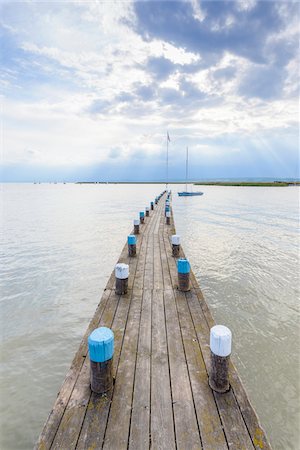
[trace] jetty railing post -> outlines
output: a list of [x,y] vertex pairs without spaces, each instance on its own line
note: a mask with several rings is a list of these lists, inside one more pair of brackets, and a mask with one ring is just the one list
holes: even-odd
[[151,206],[151,210],[154,210],[154,203],[155,202],[151,201],[150,206]]
[[140,220],[136,219],[134,221],[134,234],[139,234],[139,228]]
[[122,263],[118,263],[115,267],[116,287],[116,294],[118,295],[122,295],[127,293],[128,287],[129,267],[127,264]]
[[212,327],[210,331],[211,366],[209,377],[209,384],[211,388],[215,391],[220,393],[224,393],[228,391],[230,387],[229,380],[229,364],[231,349],[232,335],[230,329],[225,326],[221,325],[217,325]]
[[178,289],[181,291],[185,291],[183,292],[189,291],[190,268],[190,264],[189,261],[183,258],[179,258],[177,262],[178,276]]
[[90,378],[91,390],[96,393],[102,394],[110,390],[113,385],[113,376],[112,372],[113,366],[114,340],[114,334],[109,328],[101,327],[94,330],[88,337],[88,343],[90,362]]
[[136,236],[134,235],[128,235],[127,241],[128,243],[128,255],[131,257],[136,255]]
[[169,225],[170,225],[171,212],[169,211],[167,211],[166,214],[166,224]]
[[180,250],[180,236],[178,235],[172,235],[171,241],[172,243],[172,256],[177,257],[179,256]]
[[139,215],[140,215],[140,223],[143,224],[144,224],[144,219],[145,215],[144,211],[141,211]]
[[146,213],[146,217],[149,217],[149,207],[146,207],[145,210]]

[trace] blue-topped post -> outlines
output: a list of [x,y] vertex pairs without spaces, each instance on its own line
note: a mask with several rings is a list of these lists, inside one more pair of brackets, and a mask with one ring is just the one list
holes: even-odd
[[114,334],[109,328],[101,327],[94,330],[88,337],[88,344],[90,360],[90,376],[91,390],[96,393],[102,394],[110,390],[113,385],[113,374],[112,376],[114,345]]
[[145,208],[146,216],[147,217],[149,217],[150,212],[150,208],[148,207]]
[[178,289],[181,291],[185,291],[183,292],[189,291],[189,287],[190,269],[190,264],[188,260],[183,258],[179,258],[177,262],[178,276]]
[[156,197],[155,200],[155,204],[159,203],[158,202],[158,197]]
[[170,212],[170,208],[167,204],[165,207],[165,216],[167,212]]
[[127,241],[128,243],[128,255],[131,257],[136,255],[136,236],[134,235],[128,235]]
[[140,223],[143,224],[144,224],[144,219],[145,215],[144,211],[142,211],[139,213],[140,219]]
[[151,201],[150,206],[151,206],[151,210],[154,210],[154,203],[155,202]]

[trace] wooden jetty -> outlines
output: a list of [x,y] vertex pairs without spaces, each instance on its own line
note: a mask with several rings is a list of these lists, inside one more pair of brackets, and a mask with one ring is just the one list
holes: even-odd
[[[176,260],[172,255],[170,238],[175,232],[173,217],[169,226],[165,222],[164,195],[141,226],[137,241],[137,256],[129,258],[126,244],[118,260],[129,265],[128,294],[120,296],[115,294],[115,276],[113,271],[100,302],[79,347],[35,448],[40,450],[51,449],[63,450],[80,449],[160,449],[164,450],[181,449],[185,450],[196,449],[212,450],[235,449],[271,449],[270,445],[250,403],[234,366],[230,362],[230,392],[219,394],[211,390],[208,383],[210,360],[209,333],[214,322],[192,271],[190,292],[180,292],[177,288],[177,277]],[[114,387],[107,395],[92,394],[90,387],[90,364],[86,340],[93,329],[105,325],[113,330],[115,338],[115,348],[113,362]]]

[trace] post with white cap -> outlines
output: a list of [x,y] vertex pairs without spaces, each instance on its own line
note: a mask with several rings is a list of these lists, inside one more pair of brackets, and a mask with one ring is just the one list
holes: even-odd
[[119,295],[123,295],[127,293],[128,287],[129,266],[126,264],[122,263],[118,263],[115,267],[116,287],[116,294]]
[[166,224],[169,225],[170,225],[171,212],[169,211],[167,211],[166,214]]
[[88,344],[90,360],[90,376],[91,390],[96,393],[102,394],[110,390],[113,385],[113,377],[112,372],[113,366],[114,340],[114,334],[109,328],[101,327],[94,330],[88,337]]
[[127,238],[128,246],[128,254],[131,258],[132,257],[136,255],[136,236],[134,235],[128,235],[128,240]]
[[181,291],[185,292],[190,290],[189,286],[190,270],[190,265],[188,260],[183,258],[179,258],[177,262],[178,276],[178,289]]
[[172,243],[172,256],[177,257],[179,256],[180,250],[180,236],[178,235],[172,235],[171,241]]
[[232,335],[230,329],[225,326],[221,325],[217,325],[212,327],[210,331],[210,338],[211,360],[211,366],[209,378],[209,384],[211,388],[215,391],[220,393],[224,393],[228,391],[230,387],[229,382],[229,363],[231,351]]
[[148,207],[145,208],[146,216],[147,217],[149,217],[149,214],[150,208]]
[[144,211],[142,211],[139,213],[140,219],[140,223],[143,224],[144,224],[144,219],[145,215]]
[[139,234],[139,228],[140,220],[136,219],[134,221],[134,234]]

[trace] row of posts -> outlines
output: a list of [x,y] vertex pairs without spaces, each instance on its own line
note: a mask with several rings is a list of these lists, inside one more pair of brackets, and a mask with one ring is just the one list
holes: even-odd
[[[88,339],[88,343],[91,367],[90,378],[92,391],[99,394],[103,394],[111,389],[113,385],[112,364],[114,349],[114,334],[109,328],[101,327],[94,330],[90,335]],[[209,379],[209,385],[215,392],[224,393],[230,389],[229,380],[229,362],[231,351],[232,334],[228,328],[222,325],[216,325],[210,329],[210,345],[211,355]],[[170,226],[171,212],[170,201],[171,191],[163,191],[144,211],[139,212],[139,220],[134,219],[134,234],[128,235],[128,254],[130,258],[136,256],[136,237],[139,233],[139,226],[145,223],[145,217],[149,217],[150,213],[150,209],[154,211],[154,205],[157,205],[162,196],[167,192],[165,204],[165,212],[166,224]],[[178,290],[185,292],[190,291],[190,264],[188,260],[184,258],[179,258],[180,254],[180,236],[176,234],[171,236],[172,252],[172,257],[177,258]],[[117,295],[126,295],[128,288],[129,267],[127,264],[119,263],[115,267],[115,291]]]

